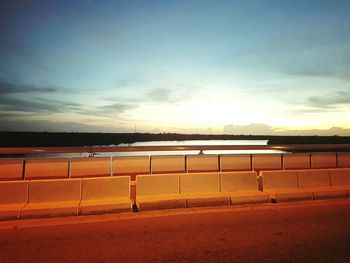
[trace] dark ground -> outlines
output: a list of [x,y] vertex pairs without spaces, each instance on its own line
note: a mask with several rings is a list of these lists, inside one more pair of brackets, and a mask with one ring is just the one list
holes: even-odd
[[188,209],[92,216],[84,216],[49,219],[25,220],[0,222],[0,262],[118,262],[260,262],[336,262],[343,263],[350,262],[350,199],[340,199],[332,201],[312,201],[283,204],[273,204],[239,207],[226,207],[210,209]]
[[186,134],[164,133],[157,134],[145,133],[60,133],[38,132],[0,132],[0,147],[49,147],[72,146],[117,145],[121,143],[128,143],[148,141],[201,140],[268,140],[269,145],[287,144],[350,144],[350,137],[340,136],[276,136],[264,135],[260,136],[252,135],[214,135],[192,134]]

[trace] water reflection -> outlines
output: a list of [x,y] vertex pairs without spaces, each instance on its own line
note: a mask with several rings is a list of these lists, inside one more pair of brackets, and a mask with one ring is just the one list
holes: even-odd
[[[267,145],[268,140],[185,140],[183,141],[159,141],[137,142],[129,144],[120,144],[116,146],[186,146],[205,145],[203,146],[212,145]],[[130,156],[153,155],[177,155],[198,154],[201,152],[197,150],[191,151],[153,151],[131,152],[107,152],[95,153],[94,156]],[[247,154],[270,153],[283,153],[286,151],[276,150],[205,150],[201,153],[206,154]],[[89,153],[57,153],[53,154],[45,153],[40,154],[26,154],[25,157],[27,158],[40,157],[59,157],[63,158],[80,157],[85,157],[89,156]]]
[[[159,141],[137,142],[129,144],[121,144],[117,146],[186,146],[205,145],[203,146],[212,145],[267,145],[268,140],[187,140],[183,141]],[[175,155],[198,154],[201,152],[197,150],[192,151],[155,151],[133,152],[117,152],[99,153],[96,155],[111,156],[129,156],[152,155]],[[283,153],[286,151],[276,150],[205,150],[202,154],[245,154],[268,153]]]

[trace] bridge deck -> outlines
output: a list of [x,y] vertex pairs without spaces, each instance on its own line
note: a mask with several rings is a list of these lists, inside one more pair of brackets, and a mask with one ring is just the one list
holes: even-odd
[[6,221],[0,222],[0,247],[1,263],[12,262],[319,262],[350,262],[350,199],[345,199],[309,201],[248,206],[167,210],[138,213],[127,212],[127,213],[57,218]]

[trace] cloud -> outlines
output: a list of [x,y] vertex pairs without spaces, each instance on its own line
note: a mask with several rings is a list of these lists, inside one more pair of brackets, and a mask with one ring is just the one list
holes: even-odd
[[44,120],[38,121],[27,121],[23,120],[19,121],[9,120],[5,120],[1,122],[1,131],[36,131],[41,132],[45,131],[50,132],[112,132],[110,133],[117,132],[129,132],[131,131],[123,128],[118,128],[118,129],[110,127],[102,126],[91,125],[82,123],[74,122],[53,122]]
[[171,88],[156,88],[150,89],[144,94],[143,99],[145,101],[157,102],[162,103],[175,103],[183,101],[188,99],[192,96],[197,92],[198,88],[194,86],[189,86],[178,84],[180,85],[175,85]]
[[343,91],[338,91],[332,94],[326,95],[328,96],[312,96],[307,98],[307,105],[315,108],[328,109],[332,109],[336,107],[341,104],[350,104],[350,91],[349,91],[341,90]]
[[322,130],[320,129],[299,130],[290,130],[278,131],[276,128],[276,135],[286,135],[305,136],[310,136],[314,135],[323,136],[332,136],[336,135],[343,136],[350,136],[350,129],[348,129],[340,127],[330,127],[332,128]]
[[295,130],[291,129],[286,129],[274,128],[266,124],[256,123],[257,124],[240,125],[228,124],[223,127],[223,134],[244,135],[277,135],[286,136],[290,135],[299,136],[308,136],[312,135],[327,136],[339,135],[340,136],[350,136],[350,129],[346,129],[341,127],[332,127],[328,129],[320,130],[322,129]]
[[173,98],[172,94],[173,95],[171,90],[163,88],[154,88],[156,89],[149,90],[146,94],[147,99],[153,101],[171,101]]
[[58,90],[60,89],[50,86],[43,87],[32,85],[16,85],[12,83],[3,81],[0,81],[0,95],[3,95],[17,93],[52,93],[60,91]]
[[59,88],[52,86],[26,85],[20,85],[16,84],[6,81],[0,80],[0,109],[5,113],[21,112],[22,114],[27,113],[49,113],[64,112],[72,110],[76,110],[83,105],[74,102],[55,100],[57,99],[51,99],[50,97],[54,96],[66,90],[63,88]]
[[306,107],[308,108],[302,108],[291,110],[288,111],[288,114],[294,116],[298,117],[306,115],[314,114],[318,114],[326,112],[337,112],[341,111],[334,108],[327,108],[329,109],[321,108],[310,108]]
[[119,101],[123,100],[124,103],[117,103],[116,105],[124,104],[128,107],[136,107],[135,104],[140,105],[140,104],[144,105],[150,103],[177,103],[191,98],[198,91],[198,87],[194,86],[179,84],[172,84],[169,88],[159,87],[155,87],[147,82],[143,83],[143,85],[139,83],[137,86],[124,86],[125,91],[126,95],[124,97],[118,96],[106,97],[102,99],[110,102],[113,101]]
[[248,135],[252,134],[257,135],[265,135],[274,133],[274,131],[269,125],[258,123],[253,123],[255,124],[243,125],[239,125],[229,124],[224,126],[223,130],[224,134],[231,134],[242,135],[240,134]]
[[333,77],[331,78],[349,79],[350,77],[350,69],[348,68],[338,68],[340,69],[334,68],[328,68],[324,67],[322,68],[315,66],[306,67],[301,65],[299,66],[294,67],[296,68],[287,68],[285,72],[285,73],[293,75],[296,75],[310,77],[323,77],[328,78]]
[[300,116],[310,114],[318,114],[326,112],[342,112],[342,108],[339,106],[346,105],[350,105],[350,91],[342,90],[320,96],[310,96],[305,99],[302,104],[295,105],[294,109],[288,111],[289,114],[296,116]]
[[11,112],[20,112],[43,113],[63,112],[75,109],[80,106],[79,104],[67,102],[56,101],[48,99],[38,98],[30,99],[26,100],[21,98],[1,96],[0,99],[0,108],[4,111]]
[[114,103],[114,104],[102,106],[98,107],[97,110],[103,112],[123,112],[129,109],[135,108],[137,106],[135,105],[126,104],[120,103]]
[[96,116],[115,117],[115,116],[123,113],[127,110],[132,109],[138,107],[137,105],[120,103],[113,103],[115,104],[111,104],[97,107],[93,109],[88,109],[86,110],[82,109],[78,111],[78,113],[91,116]]

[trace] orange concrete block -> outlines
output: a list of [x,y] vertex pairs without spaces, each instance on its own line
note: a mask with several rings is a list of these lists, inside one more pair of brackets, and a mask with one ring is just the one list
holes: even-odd
[[29,188],[29,194],[28,203],[21,211],[21,218],[42,217],[74,215],[78,215],[78,207],[81,197],[81,179],[52,179],[48,180],[40,180],[30,181]]
[[336,168],[337,166],[337,158],[336,153],[311,153],[311,168]]
[[251,171],[249,172],[232,172],[220,173],[221,192],[226,194],[230,197],[232,205],[233,204],[261,203],[270,202],[270,198],[269,194],[259,191],[258,188],[257,176],[256,172]]
[[298,176],[298,187],[303,188],[319,187],[330,186],[330,183],[329,170],[323,169],[311,169],[309,170],[300,170],[297,172]]
[[136,178],[136,204],[140,211],[159,209],[186,208],[186,199],[182,197],[179,193],[179,174],[168,174],[166,175],[154,175],[150,176],[146,175],[138,175]]
[[348,193],[346,189],[341,189],[337,187],[333,187],[329,186],[327,187],[323,187],[309,188],[312,189],[314,198],[316,200],[323,199],[342,198],[346,198],[348,195]]
[[262,180],[263,186],[263,190],[277,189],[292,188],[297,188],[298,186],[297,171],[287,170],[289,171],[283,170],[279,170],[281,171],[261,171],[260,173]]
[[284,188],[282,189],[270,189],[266,191],[265,190],[263,191],[269,194],[270,194],[271,200],[274,202],[281,202],[298,201],[309,200],[313,200],[313,192],[306,189],[294,188]]
[[337,153],[337,167],[342,168],[346,168],[346,167],[350,168],[350,152],[339,152],[341,153]]
[[180,178],[180,193],[211,192],[220,192],[220,188],[219,173],[193,173],[189,174],[184,174],[180,175],[179,180]]
[[7,219],[18,219],[20,214],[20,210],[24,207],[27,202],[28,196],[28,182],[24,181],[8,181],[4,182],[0,182],[0,220]]
[[184,198],[186,198],[186,203],[188,208],[201,207],[223,206],[229,206],[230,204],[230,200],[229,196],[227,196],[221,193],[201,193],[203,194],[195,193],[197,194],[190,193],[186,193],[188,194],[183,194]]
[[310,167],[310,154],[306,153],[295,153],[291,154],[284,154],[282,155],[283,163],[283,169],[289,169],[287,170],[294,169],[309,169]]
[[23,179],[23,159],[7,158],[1,158],[0,161],[0,180],[19,180]]
[[68,158],[36,158],[34,159],[27,159],[25,169],[25,178],[30,180],[35,179],[51,179],[68,178]]
[[229,171],[238,171],[251,170],[251,156],[248,154],[226,154],[224,155],[220,155],[219,160],[220,158],[220,171],[224,172]]
[[180,195],[178,194],[170,194],[166,195],[154,195],[140,196],[136,196],[136,204],[140,212],[141,211],[157,210],[166,209],[186,208],[186,199]]
[[168,173],[183,173],[186,171],[185,168],[185,156],[183,155],[171,155],[167,156],[151,156],[151,174]]
[[83,178],[82,183],[82,194],[81,201],[79,205],[79,214],[93,214],[109,212],[118,212],[131,211],[132,207],[132,203],[130,199],[130,176],[119,176],[117,177],[91,178]]
[[113,157],[113,176],[127,175],[131,176],[131,180],[134,181],[136,177],[136,175],[141,174],[150,174],[150,160],[149,156],[115,156],[117,157]]
[[226,205],[230,205],[230,197],[220,191],[219,173],[194,173],[192,174],[186,174],[180,175],[180,192],[185,199],[186,197],[187,207],[211,206]]
[[265,170],[275,170],[282,169],[282,167],[281,154],[253,154],[252,157],[252,166],[253,170],[258,170],[256,171]]
[[187,155],[186,158],[186,166],[187,172],[215,172],[219,171],[219,162],[218,155],[217,155],[197,154],[199,155]]
[[249,171],[245,172],[232,172],[220,173],[220,177],[221,189],[222,192],[246,191],[249,190],[258,190],[257,183],[257,173],[253,171]]
[[151,195],[156,195],[179,194],[179,174],[170,174],[164,175],[160,174],[158,175],[151,176],[145,175],[138,175],[136,178],[136,193],[138,196]]
[[81,177],[79,178],[86,177],[106,177],[111,175],[110,164],[110,158],[108,157],[80,157],[78,158],[71,158],[70,167],[70,177],[74,178]]
[[347,193],[347,197],[350,197],[350,168],[338,168],[336,169],[330,169],[330,180],[332,188],[340,189],[341,190],[345,190]]
[[342,198],[347,196],[347,192],[348,191],[336,188],[330,186],[330,174],[329,170],[323,169],[314,169],[310,170],[298,171],[298,184],[300,188],[304,188],[313,192],[314,199]]
[[313,199],[313,195],[312,191],[307,190],[298,188],[298,182],[297,171],[293,170],[282,170],[278,171],[261,171],[260,173],[262,181],[263,187],[263,191],[270,195],[271,200],[274,202],[285,202],[292,201],[311,200]]
[[329,170],[330,174],[330,181],[332,186],[346,186],[344,185],[350,186],[350,168],[340,168],[336,169],[331,169]]
[[231,202],[232,205],[239,204],[251,204],[266,203],[270,203],[270,196],[268,193],[256,190],[252,190],[248,191],[243,191],[231,192],[227,194],[230,196]]

